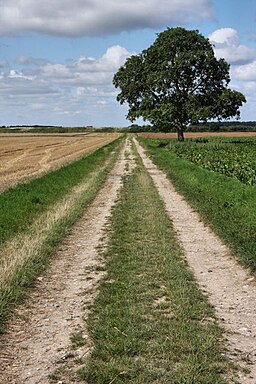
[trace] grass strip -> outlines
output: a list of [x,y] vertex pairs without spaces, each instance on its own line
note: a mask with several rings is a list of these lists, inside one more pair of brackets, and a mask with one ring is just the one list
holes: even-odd
[[146,146],[151,157],[155,164],[166,173],[167,177],[171,180],[176,188],[186,199],[200,214],[205,222],[213,228],[213,229],[231,249],[234,254],[243,265],[250,268],[253,273],[256,274],[256,258],[255,254],[256,234],[256,186],[246,186],[238,180],[202,168],[194,164],[187,160],[179,158],[172,152],[165,148],[159,148],[156,140],[139,138],[139,141]]
[[[47,211],[43,213],[31,224],[24,230],[4,243],[1,250],[0,267],[1,274],[0,279],[0,331],[4,331],[4,325],[6,319],[10,313],[11,308],[21,300],[40,272],[45,269],[52,253],[56,246],[67,233],[72,225],[83,212],[86,207],[93,199],[106,179],[109,172],[115,163],[119,150],[116,146],[120,141],[111,146],[107,146],[107,149],[102,148],[103,152],[111,153],[111,157],[110,161],[104,161],[106,156],[102,156],[102,151],[99,151],[101,160],[99,169],[99,163],[95,162],[95,170],[90,172],[81,183],[70,191],[64,198],[54,205]],[[113,155],[113,148],[117,149]]]
[[78,370],[79,377],[89,384],[131,383],[135,384],[164,383],[180,384],[185,383],[225,383],[221,375],[226,368],[220,350],[221,331],[214,320],[214,311],[198,288],[177,244],[171,223],[150,177],[140,163],[133,174],[124,179],[124,187],[121,192],[119,201],[113,212],[111,220],[112,228],[110,241],[106,256],[107,275],[101,286],[89,319],[89,327],[94,347],[87,366]]
[[122,139],[120,138],[88,154],[87,154],[80,159],[47,174],[41,177],[24,184],[21,184],[0,194],[0,247],[6,240],[27,229],[39,215],[46,211],[52,205],[61,200],[64,196],[70,192],[72,188],[80,183],[98,168],[99,169],[109,156],[112,151],[116,148]]

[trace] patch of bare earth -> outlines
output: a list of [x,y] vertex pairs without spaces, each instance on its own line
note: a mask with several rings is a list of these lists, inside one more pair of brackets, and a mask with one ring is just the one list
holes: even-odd
[[112,209],[117,199],[118,191],[122,184],[122,178],[129,170],[133,163],[129,156],[131,145],[127,140],[117,162],[110,174],[106,183],[89,208],[72,229],[70,234],[62,243],[53,258],[49,268],[38,280],[36,287],[31,291],[25,304],[18,307],[14,317],[9,323],[7,333],[1,337],[0,366],[0,382],[7,384],[43,384],[50,383],[54,380],[60,383],[80,383],[74,372],[85,362],[91,348],[91,343],[87,331],[85,321],[87,317],[92,303],[97,293],[97,289],[104,274],[104,263],[100,255],[99,247],[105,247],[107,242],[105,228]]
[[[223,137],[251,137],[256,136],[256,132],[185,132],[185,137],[188,138],[212,137],[222,136]],[[159,132],[143,132],[138,135],[148,138],[177,138],[177,133],[173,132],[169,133]]]
[[[239,364],[238,381],[244,384],[256,384],[256,282],[249,272],[240,266],[232,256],[229,250],[211,230],[203,224],[199,216],[188,204],[182,196],[178,194],[163,172],[159,170],[145,154],[143,148],[136,143],[140,155],[146,168],[151,176],[165,205],[171,219],[179,241],[183,247],[185,256],[201,289],[208,294],[210,302],[215,308],[220,323],[226,331],[228,346],[227,358]],[[250,369],[250,374],[244,371]]]

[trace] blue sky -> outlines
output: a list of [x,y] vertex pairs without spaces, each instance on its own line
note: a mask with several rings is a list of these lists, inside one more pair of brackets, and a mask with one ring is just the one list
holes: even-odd
[[256,0],[78,0],[0,0],[0,125],[33,124],[77,126],[85,125],[104,126],[125,126],[129,124],[125,117],[127,110],[125,106],[120,106],[116,100],[116,90],[112,84],[113,75],[131,54],[139,53],[153,43],[157,33],[169,27],[181,26],[190,29],[197,29],[215,45],[216,57],[224,57],[231,65],[231,80],[230,87],[244,93],[248,101],[241,109],[241,120],[256,120],[255,106],[256,96]]

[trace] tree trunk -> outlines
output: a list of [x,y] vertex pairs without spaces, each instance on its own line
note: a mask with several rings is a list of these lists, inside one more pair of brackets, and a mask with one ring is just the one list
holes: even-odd
[[178,134],[178,141],[184,141],[184,131],[180,129],[179,128],[177,132]]

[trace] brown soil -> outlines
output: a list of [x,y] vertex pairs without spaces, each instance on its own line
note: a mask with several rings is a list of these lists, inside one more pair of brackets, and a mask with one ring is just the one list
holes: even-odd
[[211,304],[215,307],[220,324],[226,329],[229,347],[227,358],[250,370],[250,374],[245,374],[242,369],[238,372],[239,383],[256,384],[256,282],[249,272],[242,268],[232,256],[229,250],[211,230],[203,224],[199,216],[188,204],[182,196],[178,194],[163,172],[159,170],[145,154],[144,150],[137,143],[137,148],[145,166],[151,176],[166,207],[167,212],[171,219],[179,241],[183,248],[186,259],[200,287],[209,297]]
[[[209,137],[214,137],[218,136],[227,137],[249,137],[256,136],[256,132],[185,132],[184,134],[185,138]],[[177,133],[173,133],[155,132],[157,133],[151,132],[146,132],[138,134],[146,138],[177,138]]]
[[117,138],[119,134],[113,133],[92,133],[84,135],[35,135],[25,134],[21,135],[17,134],[4,134],[0,135],[0,192],[10,187],[14,186],[18,183],[40,175],[50,170],[55,169],[82,156],[83,154],[93,150]]
[[[118,162],[110,174],[105,185],[83,217],[76,223],[70,234],[60,246],[48,270],[38,278],[38,283],[30,294],[26,303],[18,308],[14,317],[8,325],[8,332],[1,338],[1,360],[0,369],[1,383],[25,384],[50,383],[48,376],[57,370],[56,376],[60,382],[71,382],[80,383],[74,376],[76,371],[83,363],[90,351],[91,343],[87,333],[85,321],[88,315],[90,307],[96,294],[98,285],[104,273],[104,263],[100,256],[99,247],[106,246],[106,241],[104,229],[116,200],[118,191],[122,184],[122,176],[129,171],[132,161],[127,159],[127,154],[130,150],[130,146],[127,141]],[[73,335],[79,336],[83,345],[79,347],[72,346],[70,339]],[[129,160],[130,166],[126,165]]]

